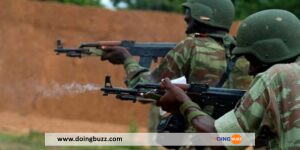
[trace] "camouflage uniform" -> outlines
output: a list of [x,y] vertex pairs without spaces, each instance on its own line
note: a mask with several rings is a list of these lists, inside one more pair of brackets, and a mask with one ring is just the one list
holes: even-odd
[[[228,52],[225,52],[224,43],[227,42],[229,36],[221,37],[203,36],[199,36],[195,34],[192,34],[182,41],[171,51],[163,58],[159,66],[155,70],[151,72],[146,69],[141,67],[132,59],[127,59],[124,64],[127,75],[127,86],[132,87],[138,83],[145,82],[160,82],[162,79],[167,77],[171,79],[177,78],[182,76],[186,77],[188,83],[202,83],[214,86],[218,83],[221,77],[225,71],[227,62],[226,59]],[[201,28],[206,28],[206,26],[216,30],[215,32],[220,31],[227,31],[229,30],[234,18],[234,6],[231,0],[219,0],[215,1],[209,0],[188,0],[181,5],[186,9],[185,19],[187,23],[187,31],[191,28],[191,24],[196,22],[201,24]],[[236,87],[244,87],[240,84],[245,84],[240,80],[245,80],[246,84],[250,83],[249,77],[243,78],[245,77],[240,78],[235,75],[231,77],[231,81],[235,81],[241,85]],[[237,65],[244,69],[235,69],[234,72],[238,73],[247,74],[246,68],[247,64],[242,60],[243,65]],[[207,107],[205,108],[208,112],[212,112],[212,107]],[[157,112],[153,108],[151,112],[155,117]],[[227,87],[233,87],[234,83],[227,84]],[[154,119],[158,119],[157,117],[150,120],[155,123]],[[188,33],[194,33],[195,31],[191,32],[185,32]]]
[[[215,85],[219,82],[220,78],[226,70],[226,54],[224,46],[221,42],[218,42],[215,38],[208,36],[200,36],[197,34],[192,34],[182,41],[172,50],[164,57],[159,65],[156,69],[151,72],[146,69],[142,67],[135,61],[131,58],[126,60],[124,66],[126,71],[127,77],[126,83],[129,87],[133,87],[137,84],[143,82],[160,82],[162,79],[167,77],[171,79],[180,78],[178,77],[185,76],[188,83],[193,83]],[[243,83],[249,84],[251,81],[247,75],[248,66],[248,62],[244,59],[239,59],[237,62],[232,74],[233,79],[231,84],[235,87],[244,88],[249,87]],[[227,87],[230,85],[226,82],[225,87]]]
[[[214,86],[218,83],[222,75],[226,69],[226,58],[225,56],[226,52],[224,47],[222,43],[209,36],[204,37],[197,34],[189,35],[185,40],[182,41],[172,50],[164,57],[158,67],[151,72],[146,69],[141,67],[137,62],[132,59],[126,60],[125,64],[125,68],[127,75],[127,81],[128,86],[133,87],[138,83],[145,82],[160,82],[162,79],[167,77],[172,79],[184,76],[186,77],[188,83],[199,83],[208,84]],[[251,79],[247,74],[247,68],[248,62],[244,59],[239,59],[231,77],[234,82],[230,84],[235,86],[233,87],[242,88],[246,88],[251,83]],[[150,113],[151,122],[150,120],[149,124],[149,128],[150,132],[155,132],[157,125],[159,121],[159,115],[158,108],[155,106],[153,104]],[[213,106],[207,106],[204,110],[210,114],[213,110]],[[226,85],[229,87],[229,84]]]
[[[300,23],[298,18],[293,14],[285,10],[271,9],[258,12],[247,17],[240,26],[237,36],[237,45],[233,51],[233,54],[240,55],[246,55],[252,65],[251,70],[258,73],[260,68],[269,69],[257,75],[252,83],[250,88],[241,100],[239,106],[215,121],[215,127],[218,132],[255,132],[256,136],[260,136],[263,130],[269,131],[268,144],[270,149],[300,149],[300,62]],[[295,63],[288,63],[286,62],[294,62]],[[294,61],[297,56],[298,58]]]
[[300,148],[300,95],[299,91],[300,87],[300,58],[296,63],[288,64],[280,64],[274,66],[265,72],[257,75],[252,84],[250,89],[242,99],[240,106],[215,121],[215,127],[218,132],[234,132],[238,133],[247,132],[255,132],[256,136],[265,125],[274,135],[269,142],[269,147],[272,149],[295,149]]

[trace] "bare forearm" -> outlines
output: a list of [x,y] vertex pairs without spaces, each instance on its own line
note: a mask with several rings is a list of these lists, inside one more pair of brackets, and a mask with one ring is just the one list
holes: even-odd
[[214,127],[214,119],[209,116],[201,116],[197,117],[192,120],[192,123],[193,127],[198,131],[196,132],[205,133],[212,133],[216,132],[215,128]]
[[[208,115],[206,116],[199,116],[194,118],[191,123],[194,128],[195,128],[197,132],[202,133],[215,133],[217,132],[214,126],[214,124],[215,120],[209,116]],[[214,150],[226,150],[226,148],[222,146],[217,146],[213,147],[210,147]]]

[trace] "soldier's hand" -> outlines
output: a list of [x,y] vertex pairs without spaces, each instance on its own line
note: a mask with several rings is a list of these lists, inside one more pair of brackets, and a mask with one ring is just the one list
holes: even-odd
[[113,64],[124,64],[125,60],[129,57],[131,57],[131,55],[126,48],[118,46],[111,46],[107,47],[102,47],[102,48],[104,52],[104,53],[101,58],[102,61],[107,60]]
[[156,105],[162,107],[162,109],[168,112],[175,113],[180,113],[179,110],[180,105],[186,101],[186,100],[190,100],[190,99],[183,90],[176,86],[172,84],[168,78],[165,78],[161,83],[161,87],[166,90],[165,91],[166,93],[157,101]]

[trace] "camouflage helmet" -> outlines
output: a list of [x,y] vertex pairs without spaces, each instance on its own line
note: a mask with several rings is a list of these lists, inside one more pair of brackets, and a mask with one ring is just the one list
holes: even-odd
[[214,27],[225,29],[229,30],[233,21],[234,17],[234,6],[231,0],[187,0],[187,2],[182,4],[183,8],[188,8],[191,10],[191,14],[193,18],[201,23]]
[[300,23],[297,17],[293,14],[285,10],[273,9],[258,12],[246,18],[240,26],[237,35],[237,45],[232,54],[239,55],[251,54],[253,55],[262,62],[267,63],[274,63],[289,59],[294,57],[300,54],[300,41],[299,43],[300,35]]

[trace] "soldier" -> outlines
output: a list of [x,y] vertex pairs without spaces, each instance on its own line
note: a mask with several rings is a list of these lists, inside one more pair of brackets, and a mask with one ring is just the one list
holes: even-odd
[[[134,60],[126,49],[121,47],[107,47],[105,50],[106,54],[102,56],[102,60],[107,60],[114,64],[123,64],[127,75],[127,79],[126,82],[129,87],[133,87],[137,84],[143,82],[160,82],[162,79],[167,77],[172,79],[184,76],[186,77],[188,83],[203,83],[215,86],[222,86],[224,80],[220,81],[221,77],[226,71],[226,57],[231,57],[225,54],[229,54],[229,47],[231,47],[234,42],[231,36],[228,35],[229,30],[234,18],[234,6],[230,0],[189,0],[182,5],[185,10],[185,20],[187,24],[186,33],[188,36],[182,41],[162,59],[161,63],[151,72],[147,69],[142,67]],[[233,70],[234,75],[230,77],[236,79],[225,83],[226,87],[231,87],[235,84],[234,88],[246,88],[251,81],[250,77],[242,76],[240,74],[247,75],[247,63],[245,59],[241,59],[236,63],[238,67]],[[158,122],[159,110],[154,104],[150,111],[149,132],[155,132]],[[211,113],[213,109],[212,105],[205,108],[206,112]],[[227,71],[226,75],[231,71]]]
[[297,17],[288,11],[275,9],[271,9],[256,13],[246,18],[241,25],[238,31],[237,38],[237,47],[232,51],[236,55],[244,55],[250,63],[250,69],[248,73],[256,76],[249,89],[243,97],[237,107],[216,120],[204,113],[198,105],[191,101],[189,97],[180,89],[171,84],[167,78],[162,83],[166,90],[166,94],[158,101],[157,105],[170,112],[183,114],[196,129],[199,132],[240,133],[247,132],[255,132],[257,137],[262,129],[267,129],[271,135],[268,141],[269,148],[274,149],[299,149],[300,145],[300,91],[300,41],[300,23]]
[[[185,20],[187,24],[186,32],[187,38],[182,41],[171,51],[166,55],[157,68],[150,72],[147,68],[143,68],[134,60],[133,60],[129,52],[124,47],[107,47],[105,50],[106,54],[102,55],[102,60],[108,60],[114,64],[123,64],[127,75],[127,79],[126,82],[129,87],[134,87],[137,83],[146,82],[159,82],[166,77],[173,79],[185,76],[188,83],[206,83],[210,85],[217,85],[222,75],[226,69],[226,61],[225,57],[229,55],[229,47],[235,42],[228,33],[234,17],[234,6],[230,0],[189,0],[182,5],[185,10]],[[240,66],[234,71],[237,72],[239,71],[247,75],[247,68],[246,62],[237,64],[245,64],[244,66]],[[243,88],[242,84],[234,87]],[[230,83],[236,85],[241,82]],[[242,76],[240,78],[244,79]]]

